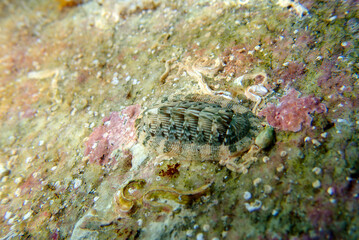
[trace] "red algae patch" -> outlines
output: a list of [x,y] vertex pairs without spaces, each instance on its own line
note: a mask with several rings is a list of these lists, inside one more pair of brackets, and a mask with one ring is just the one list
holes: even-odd
[[308,114],[315,112],[321,113],[326,112],[326,107],[318,98],[309,96],[307,97],[298,98],[300,93],[294,89],[291,89],[288,94],[282,97],[278,106],[270,103],[266,108],[259,112],[258,116],[265,116],[268,123],[272,126],[282,130],[297,132],[301,130],[302,126],[311,126],[312,117]]
[[85,152],[85,156],[88,156],[91,163],[96,163],[102,165],[104,165],[114,161],[111,157],[111,154],[114,150],[119,149],[123,150],[132,146],[135,142],[136,137],[135,130],[135,121],[140,113],[141,108],[139,104],[133,105],[127,107],[120,112],[112,112],[110,116],[106,117],[102,120],[103,124],[95,129],[91,134],[85,144],[86,147]]

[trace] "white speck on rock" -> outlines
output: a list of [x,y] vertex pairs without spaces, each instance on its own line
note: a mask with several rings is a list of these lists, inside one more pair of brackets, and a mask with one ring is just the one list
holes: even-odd
[[196,240],[204,240],[204,236],[203,233],[198,233],[196,236]]
[[205,224],[205,226],[204,224],[202,228],[204,232],[208,232],[210,229],[210,225],[209,224]]
[[104,123],[103,125],[107,127],[111,124],[111,121],[110,120],[105,122]]
[[131,170],[137,169],[143,162],[147,157],[146,151],[142,145],[143,144],[135,144],[131,149],[132,155],[134,156],[131,163],[132,163],[132,167]]
[[333,195],[335,191],[333,187],[329,187],[327,190],[327,192],[329,195]]
[[5,220],[9,219],[12,215],[12,213],[8,211],[7,211],[4,216],[4,220]]
[[30,218],[32,214],[32,212],[31,211],[27,213],[23,216],[23,220],[26,220]]
[[337,17],[337,16],[333,16],[328,19],[329,21],[333,21],[338,18]]
[[17,188],[14,193],[15,197],[19,197],[21,193],[21,189],[19,188]]
[[264,191],[267,195],[268,194],[272,193],[273,188],[269,185],[264,185]]
[[10,174],[10,172],[5,166],[5,164],[0,163],[0,178],[1,178]]
[[314,181],[312,184],[313,188],[319,188],[321,186],[321,182],[318,180]]
[[27,157],[25,161],[27,163],[28,163],[32,162],[33,158],[31,157]]
[[137,85],[141,82],[139,80],[135,79],[133,79],[133,85]]
[[275,209],[272,211],[272,215],[275,216],[277,216],[279,212],[279,210]]
[[23,182],[23,178],[21,177],[17,177],[14,181],[14,183],[18,185],[19,184]]
[[285,165],[281,164],[276,168],[277,172],[283,172],[284,168],[284,166]]
[[74,182],[74,189],[76,189],[80,187],[82,183],[82,180],[78,179],[75,179]]
[[112,85],[118,85],[119,84],[119,80],[118,77],[113,77],[113,78],[111,82]]
[[188,237],[192,237],[193,235],[193,230],[187,230],[186,233],[187,238]]
[[316,175],[320,175],[322,172],[321,168],[317,167],[314,167],[312,170],[312,172],[316,174]]
[[257,179],[254,179],[253,184],[256,188],[261,182],[262,184],[262,179],[260,178],[255,178]]
[[8,224],[13,224],[15,220],[15,217],[17,216],[14,217],[10,219],[9,218]]
[[318,140],[314,139],[313,138],[312,142],[316,147],[317,145],[317,147],[321,145],[321,144]]
[[242,82],[244,78],[244,75],[238,77],[232,82],[236,85],[241,86],[243,85]]

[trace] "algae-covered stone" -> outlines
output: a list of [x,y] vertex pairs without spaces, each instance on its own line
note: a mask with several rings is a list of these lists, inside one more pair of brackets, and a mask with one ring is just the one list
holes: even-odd
[[271,145],[274,141],[275,136],[274,133],[274,129],[271,127],[267,127],[256,137],[255,142],[256,145],[263,149],[270,147]]

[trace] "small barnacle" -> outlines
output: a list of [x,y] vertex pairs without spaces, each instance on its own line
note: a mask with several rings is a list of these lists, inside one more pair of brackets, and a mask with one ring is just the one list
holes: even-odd
[[247,200],[251,199],[252,195],[250,192],[246,191],[245,193],[244,191],[243,197],[246,201]]

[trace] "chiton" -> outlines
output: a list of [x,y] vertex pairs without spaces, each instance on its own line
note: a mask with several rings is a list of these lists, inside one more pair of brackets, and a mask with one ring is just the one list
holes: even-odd
[[234,102],[208,102],[202,101],[188,100],[186,101],[176,101],[164,103],[144,111],[142,115],[137,122],[138,139],[144,146],[158,154],[165,154],[175,156],[182,157],[188,160],[215,160],[222,161],[227,158],[238,155],[242,152],[248,150],[261,128],[260,120],[248,109]]

